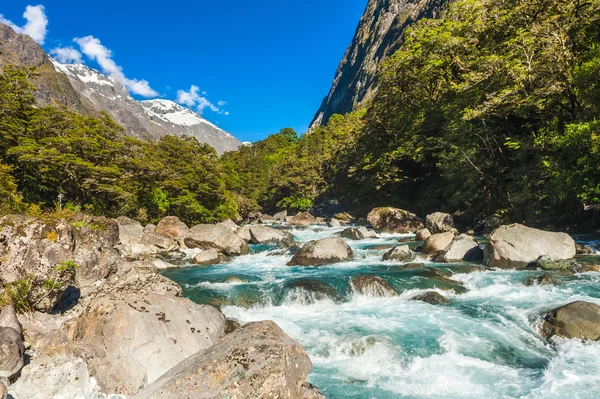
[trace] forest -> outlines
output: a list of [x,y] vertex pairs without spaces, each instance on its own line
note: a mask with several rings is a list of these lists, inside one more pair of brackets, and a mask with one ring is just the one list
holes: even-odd
[[377,94],[369,103],[347,115],[334,115],[327,124],[301,136],[287,128],[261,141],[218,157],[213,149],[190,138],[165,137],[157,142],[146,142],[131,138],[107,115],[83,116],[59,107],[36,107],[31,68],[8,67],[0,75],[0,212],[42,212],[64,205],[89,212],[108,216],[127,215],[149,223],[171,214],[191,224],[233,218],[252,212],[303,211],[329,201],[337,201],[347,210],[360,215],[376,205],[398,206],[422,214],[438,210],[450,212],[469,225],[491,216],[538,225],[560,225],[590,219],[590,211],[600,200],[600,0],[459,0],[452,2],[441,18],[421,20],[406,32],[403,46],[387,61],[380,74]]

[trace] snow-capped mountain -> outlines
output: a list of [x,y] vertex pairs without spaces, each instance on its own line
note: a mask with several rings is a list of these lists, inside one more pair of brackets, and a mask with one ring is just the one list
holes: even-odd
[[195,137],[198,141],[211,145],[219,154],[236,149],[243,144],[230,134],[204,119],[198,114],[172,101],[164,100],[156,100],[138,101],[132,98],[124,86],[118,81],[84,65],[76,64],[62,64],[52,59],[55,69],[68,77],[75,90],[94,105],[96,109],[108,111],[116,121],[125,128],[130,135],[138,138],[155,140],[165,135],[188,136]]

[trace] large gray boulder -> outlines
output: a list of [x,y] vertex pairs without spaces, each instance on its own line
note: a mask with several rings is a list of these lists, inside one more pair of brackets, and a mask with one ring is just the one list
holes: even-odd
[[454,227],[454,221],[452,215],[445,213],[440,212],[436,212],[431,214],[426,217],[426,227],[432,234],[436,234],[453,231]]
[[250,226],[249,231],[252,244],[258,244],[279,243],[285,241],[289,242],[293,241],[293,237],[290,233],[275,229],[270,227],[264,226]]
[[235,233],[246,242],[250,243],[252,239],[250,232],[250,228],[254,226],[252,225],[245,225],[236,229]]
[[286,224],[292,226],[306,226],[317,223],[317,219],[314,216],[307,212],[302,212],[295,215],[296,216],[286,218]]
[[476,240],[471,236],[464,234],[461,235],[456,237],[436,259],[436,261],[449,263],[465,261],[472,262],[483,261],[483,252]]
[[540,328],[542,335],[548,338],[555,336],[596,341],[600,340],[600,306],[596,304],[582,301],[577,301],[553,310],[546,314]]
[[531,263],[544,256],[557,260],[564,260],[573,258],[576,254],[575,242],[568,234],[549,232],[527,227],[519,224],[502,226],[492,232],[484,249],[484,261],[490,267],[522,269],[526,267]]
[[178,218],[174,216],[169,216],[160,220],[153,233],[164,236],[170,238],[174,240],[184,239],[189,231],[189,227]]
[[144,228],[140,222],[124,216],[121,216],[114,220],[116,220],[119,230],[119,235],[120,243],[124,245],[139,244],[141,241],[144,232]]
[[305,380],[312,367],[311,361],[305,351],[298,343],[288,336],[274,323],[269,321],[248,324],[236,330],[214,346],[207,350],[196,354],[183,361],[137,395],[134,399],[173,399],[192,398],[196,399],[229,398],[301,398],[305,391]]
[[20,372],[24,365],[24,354],[25,352],[22,327],[17,318],[15,310],[12,305],[7,305],[2,310],[0,314],[0,377],[7,378],[11,378]]
[[432,235],[428,228],[424,228],[422,229],[421,229],[416,232],[415,241],[422,242],[423,242],[428,239]]
[[238,226],[234,221],[230,219],[227,219],[223,221],[218,223],[217,224],[217,225],[226,227],[235,232],[237,230]]
[[383,278],[376,276],[369,275],[367,276],[358,276],[353,278],[350,283],[352,291],[356,294],[371,297],[393,297],[399,295],[395,288],[385,280]]
[[413,253],[408,245],[403,245],[401,246],[397,246],[393,248],[385,254],[383,256],[383,260],[386,261],[408,262],[412,261]]
[[452,242],[454,238],[454,234],[450,232],[435,234],[431,236],[424,242],[423,249],[424,252],[429,255],[435,255],[445,250]]
[[389,207],[383,207],[381,208],[375,208],[368,214],[367,219],[372,228],[379,232],[400,233],[413,233],[423,228],[424,226],[423,221],[414,214],[410,212],[401,209]]
[[370,230],[363,226],[358,227],[350,227],[342,231],[341,237],[346,238],[352,240],[360,240],[372,238],[376,238],[377,234],[374,231]]
[[194,264],[201,265],[212,265],[217,264],[221,262],[221,258],[223,255],[219,253],[216,249],[210,249],[208,250],[204,250],[196,255],[193,260]]
[[33,359],[32,363],[24,368],[20,378],[8,388],[13,399],[46,399],[51,398],[92,399],[101,397],[100,393],[91,381],[85,360],[79,357],[60,357],[44,355]]
[[185,359],[212,346],[224,335],[226,319],[223,314],[211,306],[199,305],[183,298],[149,293],[141,294],[131,293],[130,289],[126,289],[119,293],[99,296],[88,305],[86,312],[76,319],[67,323],[68,338],[73,346],[86,348],[89,359],[88,364],[103,391],[128,395],[133,395]]
[[353,257],[353,251],[344,240],[338,237],[332,237],[308,242],[296,253],[288,264],[290,266],[319,266],[347,261]]
[[161,253],[166,253],[173,252],[179,249],[179,244],[174,240],[165,236],[159,234],[153,233],[147,233],[142,236],[141,244],[149,246],[154,246],[158,248]]
[[247,243],[233,231],[229,228],[221,225],[210,225],[205,224],[192,227],[185,239],[186,246],[190,248],[199,248],[204,250],[211,249],[216,249],[226,255],[233,256],[244,255],[248,254],[249,250]]
[[279,212],[274,214],[273,217],[276,221],[285,221],[288,214],[286,210]]

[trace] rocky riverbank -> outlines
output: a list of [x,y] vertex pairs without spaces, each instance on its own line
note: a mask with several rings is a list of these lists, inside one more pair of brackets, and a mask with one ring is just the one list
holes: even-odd
[[[483,246],[471,235],[458,233],[449,214],[436,213],[422,219],[407,211],[391,208],[376,208],[366,217],[369,227],[352,225],[356,219],[348,214],[339,214],[326,221],[306,213],[297,215],[255,215],[240,226],[232,221],[189,227],[174,217],[167,217],[155,225],[144,226],[124,216],[115,220],[78,215],[70,220],[9,216],[0,219],[0,277],[4,285],[0,335],[7,349],[0,356],[0,377],[13,399],[58,397],[91,399],[115,394],[138,398],[210,398],[227,393],[233,397],[323,398],[318,389],[305,381],[313,366],[305,350],[273,322],[260,321],[241,326],[211,305],[200,305],[182,297],[182,287],[158,272],[184,264],[215,265],[250,253],[250,246],[270,245],[277,256],[290,256],[289,267],[320,267],[353,260],[357,255],[348,244],[376,238],[381,234],[410,233],[414,238],[386,247],[381,260],[400,269],[424,271],[423,277],[434,282],[433,287],[445,287],[459,294],[467,290],[443,271],[417,263],[426,259],[447,264],[473,262],[481,264],[477,268],[543,269],[565,273],[597,272],[599,267],[573,260],[577,252],[583,252],[568,235],[541,231],[518,225],[502,226],[492,232]],[[549,339],[556,336],[596,340],[600,329],[600,312],[597,305],[579,302],[541,314],[540,332]],[[350,281],[351,290],[362,296],[389,298],[402,294],[383,277],[356,274]],[[313,301],[338,295],[328,285],[310,280],[296,282],[287,288]],[[336,236],[299,243],[289,229],[318,225],[341,226]],[[419,294],[412,299],[442,306],[449,300],[434,289]]]

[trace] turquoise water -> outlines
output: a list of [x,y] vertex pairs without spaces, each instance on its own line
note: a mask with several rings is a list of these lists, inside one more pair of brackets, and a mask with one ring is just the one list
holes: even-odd
[[[228,264],[168,270],[165,274],[182,285],[185,296],[197,302],[218,305],[226,315],[243,323],[268,319],[275,321],[308,351],[314,366],[309,381],[317,385],[328,398],[575,398],[600,398],[600,343],[585,343],[575,340],[558,340],[551,346],[537,332],[540,316],[546,310],[577,300],[584,300],[600,304],[600,273],[587,273],[574,276],[557,276],[559,285],[526,287],[522,284],[525,277],[541,275],[534,271],[472,271],[463,264],[451,266],[431,263],[424,258],[415,259],[425,267],[406,269],[401,264],[380,261],[386,246],[398,245],[398,240],[407,236],[385,235],[379,238],[349,243],[355,251],[355,260],[320,268],[287,267],[292,255],[280,255],[278,249],[268,246],[253,247],[254,254],[237,258]],[[377,275],[391,283],[401,294],[393,298],[374,298],[356,295],[349,288],[349,278],[359,275]],[[342,230],[318,227],[291,231],[300,242],[333,236]],[[449,299],[449,305],[437,306],[409,300],[414,296],[432,288]],[[307,280],[321,282],[330,286],[321,294],[312,293],[294,283]],[[450,278],[440,278],[430,267],[447,272]],[[585,238],[588,244],[599,245],[593,238]]]

